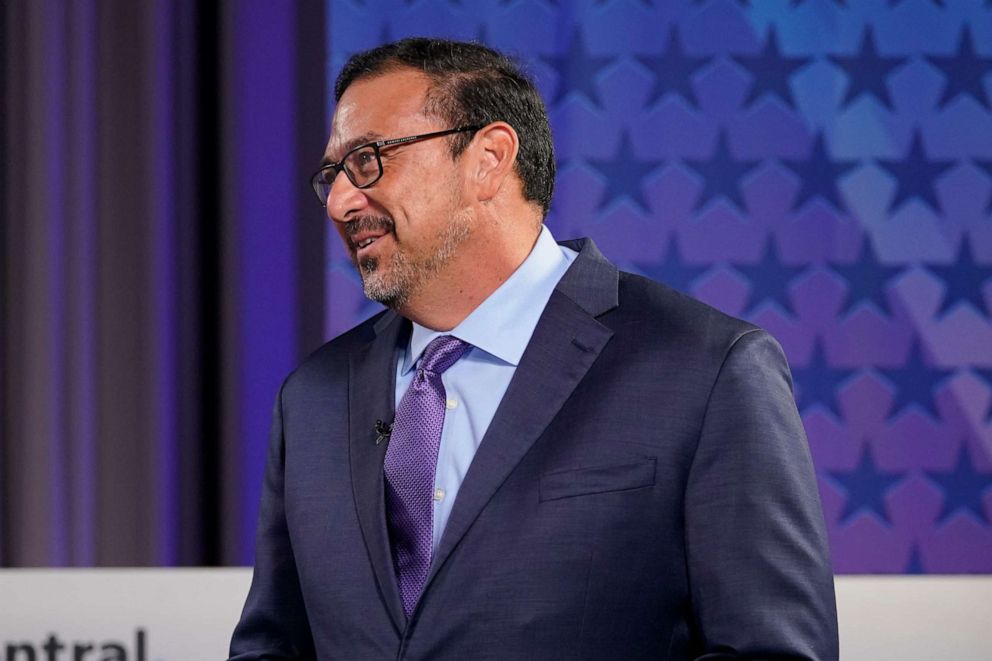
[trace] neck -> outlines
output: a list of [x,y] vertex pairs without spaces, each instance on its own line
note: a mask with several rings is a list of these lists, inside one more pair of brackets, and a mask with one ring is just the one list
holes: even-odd
[[488,225],[496,231],[475,236],[460,247],[458,256],[445,266],[444,271],[421,285],[404,306],[397,311],[408,319],[433,330],[446,331],[453,329],[505,282],[527,258],[537,241],[541,226],[534,224],[520,231],[511,232],[507,227]]

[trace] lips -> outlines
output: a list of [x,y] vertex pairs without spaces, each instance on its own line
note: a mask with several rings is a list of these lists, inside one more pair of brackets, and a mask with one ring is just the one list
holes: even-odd
[[352,251],[357,252],[367,249],[384,236],[391,233],[393,226],[391,219],[384,217],[366,217],[349,222],[345,227],[348,243]]
[[352,237],[349,237],[352,249],[356,251],[362,251],[368,248],[381,238],[387,234],[387,232],[369,233],[371,232],[363,232]]

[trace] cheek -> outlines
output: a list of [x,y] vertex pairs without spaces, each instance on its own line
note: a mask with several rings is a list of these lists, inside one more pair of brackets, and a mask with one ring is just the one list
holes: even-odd
[[390,188],[387,196],[386,191],[373,202],[375,210],[392,218],[394,222],[396,240],[401,243],[414,244],[427,237],[435,234],[449,221],[461,200],[459,181],[453,172],[446,171],[441,179],[429,181],[423,177],[407,181]]

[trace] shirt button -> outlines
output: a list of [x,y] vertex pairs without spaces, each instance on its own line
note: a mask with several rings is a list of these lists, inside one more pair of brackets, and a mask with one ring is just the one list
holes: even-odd
[[434,493],[434,500],[439,502],[443,500],[445,496],[445,489],[437,488]]
[[458,406],[458,402],[456,399],[452,398],[448,398],[446,401],[446,408],[449,409],[453,409],[457,407]]

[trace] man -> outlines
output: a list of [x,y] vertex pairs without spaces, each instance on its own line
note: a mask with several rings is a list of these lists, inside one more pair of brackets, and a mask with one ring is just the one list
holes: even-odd
[[506,58],[479,45],[410,38],[354,56],[338,76],[332,134],[314,186],[361,273],[366,294],[390,309],[323,346],[286,380],[277,400],[262,502],[253,583],[230,649],[232,659],[793,659],[838,658],[833,584],[814,476],[783,353],[769,334],[646,279],[617,271],[587,239],[556,245],[542,222],[551,201],[555,164],[546,111],[533,85]]

